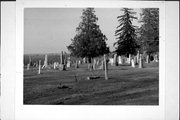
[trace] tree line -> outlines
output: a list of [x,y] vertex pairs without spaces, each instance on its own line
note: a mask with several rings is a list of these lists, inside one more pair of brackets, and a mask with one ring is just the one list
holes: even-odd
[[[138,50],[141,53],[146,53],[147,55],[156,54],[159,52],[159,9],[157,8],[146,8],[142,9],[142,13],[140,14],[140,18],[138,22],[142,25],[139,27],[133,25],[132,22],[134,19],[138,19],[135,16],[137,13],[132,10],[134,9],[126,8],[121,8],[123,9],[119,9],[124,13],[121,15],[116,17],[119,23],[119,24],[116,28],[115,34],[116,38],[116,42],[114,43],[115,51],[118,55],[122,55],[127,56],[130,54],[132,55],[136,55]],[[73,57],[74,56],[84,58],[84,57],[88,58],[89,63],[91,63],[92,58],[100,56],[104,54],[110,53],[109,47],[106,45],[107,38],[102,32],[97,24],[98,18],[95,14],[95,9],[93,8],[85,8],[87,9],[83,9],[81,18],[82,20],[79,24],[79,25],[76,29],[76,35],[71,40],[71,44],[67,47]]]

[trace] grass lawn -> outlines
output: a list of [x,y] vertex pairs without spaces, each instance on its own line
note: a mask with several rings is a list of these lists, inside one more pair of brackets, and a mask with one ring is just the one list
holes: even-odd
[[[87,70],[87,64],[80,65],[79,69],[70,68],[65,71],[53,70],[44,69],[40,75],[37,74],[37,67],[29,70],[30,71],[24,70],[24,104],[33,104],[56,105],[60,104],[69,105],[159,105],[159,64],[154,62],[148,64],[144,64],[145,68],[139,69],[137,65],[135,69],[127,65],[115,66],[108,66],[109,70],[108,69],[108,74],[109,80],[104,80],[104,71],[98,70],[91,72]],[[101,78],[97,79],[87,80],[86,78],[93,75],[94,76],[98,76]],[[68,88],[62,89],[57,88],[61,82],[63,86],[64,85],[69,87]],[[75,79],[75,75],[77,80],[77,83]]]

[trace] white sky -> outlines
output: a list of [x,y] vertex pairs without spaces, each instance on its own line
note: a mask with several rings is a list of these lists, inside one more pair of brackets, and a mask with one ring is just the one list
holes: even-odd
[[[68,52],[66,45],[67,46],[71,44],[71,38],[73,38],[76,33],[75,30],[81,20],[82,12],[82,8],[27,8],[25,9],[24,18],[24,52],[25,54],[40,53],[59,53],[60,51],[64,51]],[[119,23],[118,24],[117,16],[122,15],[122,13],[120,9],[114,8],[95,8],[95,13],[98,18],[98,22],[96,23],[101,26],[100,27],[101,30],[106,36],[108,38],[107,43],[110,48],[111,51],[114,50],[113,43],[116,42],[115,35],[115,30]],[[134,9],[135,12],[137,12],[137,17],[139,17],[140,9]],[[133,20],[133,24],[139,26],[138,22]]]

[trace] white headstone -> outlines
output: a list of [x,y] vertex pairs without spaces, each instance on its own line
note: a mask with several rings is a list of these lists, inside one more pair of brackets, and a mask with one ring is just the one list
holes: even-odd
[[134,69],[135,67],[134,59],[131,59],[131,65]]
[[69,59],[67,62],[67,68],[71,67],[71,61]]
[[81,60],[79,60],[78,62],[79,66],[81,64]]
[[104,62],[105,74],[105,80],[108,80],[108,73],[107,64],[108,66],[106,59],[106,55],[104,53]]
[[154,61],[157,62],[158,62],[158,55],[156,55],[158,54],[154,55]]
[[48,66],[48,57],[46,53],[44,63],[44,67],[47,68]]
[[140,54],[139,63],[139,68],[143,68],[143,65],[142,54]]
[[114,61],[114,59],[113,58],[109,58],[109,62],[113,67]]
[[96,63],[97,65],[96,59],[94,59],[93,64],[93,70],[96,70]]
[[118,56],[118,64],[122,64],[122,57],[120,56]]
[[41,72],[41,60],[39,60],[39,65],[38,74],[42,73]]
[[30,63],[28,63],[27,65],[27,69],[28,71],[30,67]]
[[85,56],[83,59],[83,63],[87,63],[87,60]]
[[131,54],[129,54],[128,62],[130,65],[131,61]]
[[53,68],[56,69],[56,66],[54,65],[56,65],[54,61],[53,66]]

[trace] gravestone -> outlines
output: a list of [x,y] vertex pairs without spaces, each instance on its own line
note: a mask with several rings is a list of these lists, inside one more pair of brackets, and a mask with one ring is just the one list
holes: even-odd
[[131,59],[131,65],[134,69],[135,67],[134,59]]
[[156,55],[158,54],[154,55],[154,62],[158,62],[158,55]]
[[146,58],[146,63],[149,63],[149,55],[147,55]]
[[131,64],[131,54],[129,54],[128,63]]
[[28,63],[27,65],[27,69],[28,71],[30,67],[30,63]]
[[96,63],[97,65],[96,59],[94,59],[93,64],[93,70],[96,70]]
[[67,68],[70,68],[71,66],[71,61],[69,59],[67,62]]
[[32,65],[32,60],[30,55],[29,58],[29,67],[34,65]]
[[42,73],[41,72],[41,60],[39,60],[39,65],[38,74]]
[[65,67],[65,65],[63,64],[59,64],[59,70],[62,71],[66,70]]
[[142,54],[140,54],[139,59],[139,68],[143,68],[143,63]]
[[136,56],[137,58],[137,63],[139,63],[139,50]]
[[87,60],[85,56],[83,59],[83,62],[84,64],[87,63]]
[[79,60],[78,63],[80,66],[82,64],[81,60]]
[[46,54],[45,57],[44,63],[42,67],[42,69],[45,68],[49,67],[48,66],[48,59]]
[[53,64],[53,68],[56,69],[58,68],[59,64],[58,62],[54,62]]
[[109,62],[111,65],[112,67],[114,64],[114,59],[113,58],[109,58]]
[[118,63],[119,65],[122,64],[122,57],[120,56],[118,56]]
[[108,69],[107,64],[108,66],[106,59],[106,55],[104,53],[104,63],[105,75],[105,80],[108,80]]
[[48,66],[48,57],[46,53],[44,63],[45,68],[49,67]]

